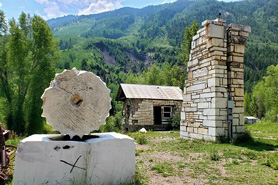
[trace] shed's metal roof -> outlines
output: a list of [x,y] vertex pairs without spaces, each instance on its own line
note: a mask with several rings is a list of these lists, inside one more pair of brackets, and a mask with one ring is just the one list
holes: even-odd
[[179,87],[171,86],[166,86],[148,85],[128,84],[120,84],[116,100],[131,99],[149,99],[168,100],[176,100],[181,101],[183,100],[182,93],[181,89]]

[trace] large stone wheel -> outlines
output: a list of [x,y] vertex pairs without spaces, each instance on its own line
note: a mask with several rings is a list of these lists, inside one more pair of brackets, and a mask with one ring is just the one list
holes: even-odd
[[42,96],[43,104],[43,112],[42,116],[46,118],[47,123],[51,124],[53,128],[61,132],[61,134],[67,134],[72,137],[76,135],[82,137],[82,135],[90,133],[91,131],[98,130],[101,124],[105,124],[105,119],[109,116],[109,112],[111,105],[110,91],[102,80],[91,72],[83,71],[79,71],[74,68],[71,70],[64,70],[62,73],[56,74],[55,79],[51,83],[49,88],[47,88]]

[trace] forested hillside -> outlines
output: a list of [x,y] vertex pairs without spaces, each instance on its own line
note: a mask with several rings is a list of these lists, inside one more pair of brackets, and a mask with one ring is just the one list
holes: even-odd
[[47,21],[53,31],[55,36],[60,38],[60,47],[63,51],[60,61],[57,65],[59,69],[75,67],[79,68],[94,71],[103,78],[106,82],[111,83],[123,82],[126,77],[125,73],[143,73],[150,64],[157,63],[159,67],[163,63],[167,62],[172,66],[176,64],[183,67],[184,61],[179,60],[180,46],[183,40],[184,31],[185,27],[191,25],[195,19],[201,27],[201,22],[207,19],[215,19],[220,11],[222,18],[226,20],[228,25],[230,23],[246,24],[252,26],[252,32],[247,44],[245,60],[245,88],[246,92],[251,92],[253,87],[266,73],[266,69],[270,65],[278,63],[278,4],[276,0],[249,0],[227,3],[214,0],[179,0],[173,3],[155,6],[150,6],[142,9],[124,8],[109,12],[94,15],[80,16],[68,16]]
[[94,15],[80,16],[67,16],[47,21],[48,26],[43,19],[37,16],[32,17],[22,13],[18,20],[14,19],[6,21],[4,12],[0,11],[0,108],[0,121],[5,123],[8,128],[22,134],[29,134],[46,132],[49,128],[45,127],[45,120],[41,118],[41,103],[40,96],[53,77],[54,73],[74,67],[88,71],[92,71],[103,79],[111,90],[112,102],[111,116],[107,120],[104,130],[111,131],[121,127],[121,104],[115,101],[118,86],[120,82],[148,84],[183,86],[186,78],[186,64],[191,44],[191,38],[201,26],[201,22],[207,19],[214,19],[221,13],[223,19],[227,20],[227,24],[232,23],[251,25],[252,31],[246,48],[245,63],[245,114],[265,117],[269,120],[275,121],[278,113],[277,97],[278,31],[278,0],[250,0],[226,3],[213,0],[178,0],[174,3],[148,7],[140,9],[130,8],[124,8],[109,12]]

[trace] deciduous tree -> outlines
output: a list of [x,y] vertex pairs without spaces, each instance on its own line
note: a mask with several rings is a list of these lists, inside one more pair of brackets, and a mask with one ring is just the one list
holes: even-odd
[[0,120],[6,122],[8,129],[12,129],[18,133],[24,133],[27,129],[29,134],[42,130],[43,120],[41,117],[41,108],[42,102],[40,97],[44,90],[49,84],[50,80],[53,78],[55,70],[54,66],[59,56],[58,42],[54,39],[50,28],[42,18],[38,16],[31,17],[23,13],[21,14],[18,22],[13,18],[9,23],[9,30],[5,34],[6,25],[3,11],[0,14],[0,30],[2,34],[1,43],[1,48],[0,85],[2,101],[1,100],[2,106],[6,107],[5,115],[1,116],[6,120]]

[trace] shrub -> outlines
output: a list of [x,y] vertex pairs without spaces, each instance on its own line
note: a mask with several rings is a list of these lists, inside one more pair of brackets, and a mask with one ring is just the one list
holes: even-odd
[[154,166],[150,169],[157,172],[158,173],[164,173],[165,169],[165,167],[161,165],[158,165]]
[[232,160],[232,163],[235,165],[239,165],[239,161],[237,160]]
[[220,154],[219,156],[218,152],[214,151],[210,153],[210,159],[213,161],[219,161],[220,159]]
[[101,131],[99,132],[119,132],[121,129],[122,121],[122,117],[121,115],[117,113],[115,116],[110,116],[106,119],[106,123],[105,125],[101,125],[99,130]]
[[138,143],[142,145],[149,143],[148,142],[145,136],[144,135],[141,135],[136,139],[137,143]]
[[180,127],[180,112],[178,111],[176,111],[173,115],[171,122],[171,126],[175,129],[179,129]]

